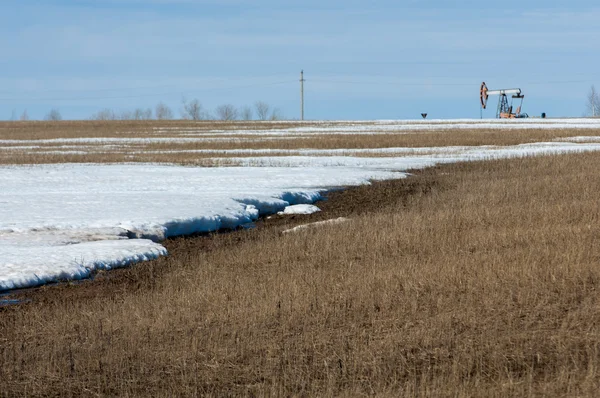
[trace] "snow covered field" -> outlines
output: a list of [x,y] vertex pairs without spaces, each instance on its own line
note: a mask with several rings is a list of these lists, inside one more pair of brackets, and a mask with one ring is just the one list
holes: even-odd
[[[369,181],[404,177],[406,170],[465,160],[480,160],[600,150],[600,137],[582,135],[548,142],[506,146],[460,146],[423,148],[339,149],[244,149],[242,140],[238,150],[209,150],[217,164],[231,165],[232,159],[227,154],[236,154],[235,163],[243,167],[212,167],[206,168],[151,164],[62,164],[0,167],[0,291],[37,285],[57,280],[86,278],[96,270],[123,266],[167,254],[159,242],[167,237],[236,227],[251,223],[261,215],[275,213],[295,204],[310,204],[320,199],[323,192],[334,187],[365,184]],[[484,124],[500,128],[511,128],[515,123],[494,121],[422,122],[383,122],[371,123],[372,132],[420,127],[427,128],[442,124],[448,128],[465,129]],[[559,120],[531,119],[519,125],[534,128],[561,128],[565,125],[577,129],[600,128],[600,121],[587,119]],[[365,123],[336,123],[330,130],[325,123],[320,129],[296,127],[285,133],[309,134],[352,133],[368,131]],[[34,140],[0,140],[0,152],[26,151],[35,146]],[[78,145],[78,150],[85,153],[94,139],[63,139],[54,143]],[[98,142],[109,145],[138,143],[132,138],[117,138]],[[282,134],[281,130],[268,130],[260,134]],[[232,131],[220,133],[230,135],[232,140],[237,139]],[[192,128],[178,133],[194,134]],[[237,134],[250,135],[247,130]],[[299,212],[297,207],[287,213]],[[271,151],[279,156],[255,156],[270,155]]]
[[31,286],[58,279],[77,279],[87,277],[94,269],[108,269],[166,254],[164,248],[155,242],[171,236],[231,228],[253,222],[261,214],[268,214],[283,210],[290,204],[312,203],[320,198],[321,191],[334,186],[365,184],[372,179],[398,178],[404,175],[387,170],[349,167],[330,169],[319,167],[287,168],[199,168],[153,165],[42,165],[27,167],[0,167],[0,253],[0,290]]

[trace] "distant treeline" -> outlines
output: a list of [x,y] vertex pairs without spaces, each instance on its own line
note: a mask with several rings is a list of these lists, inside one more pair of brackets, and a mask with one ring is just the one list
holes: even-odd
[[[177,118],[173,109],[161,102],[157,104],[154,108],[137,108],[132,110],[118,111],[108,108],[103,109],[91,115],[90,120],[172,120],[176,119],[193,120],[220,120],[224,121],[245,120],[281,120],[284,118],[279,108],[272,107],[267,103],[263,101],[257,101],[251,106],[247,105],[241,107],[237,107],[231,104],[224,104],[215,108],[213,112],[206,110],[198,99],[188,100],[184,98]],[[52,108],[44,118],[44,120],[53,121],[58,121],[63,119],[61,113],[57,108]],[[26,109],[17,119],[15,110],[12,115],[11,120],[20,120],[22,121],[31,120]]]

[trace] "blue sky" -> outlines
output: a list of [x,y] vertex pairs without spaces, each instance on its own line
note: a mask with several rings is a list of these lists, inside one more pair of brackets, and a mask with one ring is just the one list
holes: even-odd
[[[550,116],[581,116],[585,110],[585,97],[592,83],[600,87],[600,4],[590,1],[444,1],[346,1],[204,0],[4,0],[0,17],[0,119],[6,120],[27,110],[31,118],[42,118],[52,108],[58,108],[65,119],[84,119],[102,108],[121,110],[154,106],[162,100],[179,115],[182,97],[199,99],[208,111],[227,102],[241,107],[261,100],[279,108],[287,118],[299,118],[299,71],[305,70],[305,114],[307,119],[411,119],[426,111],[433,118],[479,118],[478,86],[484,79],[490,89],[520,87],[525,95],[524,111],[536,116],[545,111]],[[495,99],[484,113],[484,117],[494,117]]]

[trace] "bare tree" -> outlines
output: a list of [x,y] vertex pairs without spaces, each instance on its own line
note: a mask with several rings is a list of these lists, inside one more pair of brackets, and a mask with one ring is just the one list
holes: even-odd
[[62,120],[62,116],[60,112],[57,108],[54,108],[49,111],[49,113],[45,116],[45,120],[50,121],[58,121]]
[[238,111],[234,105],[228,104],[223,104],[225,105],[221,105],[216,108],[216,112],[217,118],[224,121],[228,121],[237,120],[238,118]]
[[274,108],[271,113],[271,115],[269,119],[273,121],[280,120],[284,119],[283,118],[283,115],[281,110],[278,108]]
[[262,101],[257,101],[255,104],[255,108],[257,115],[258,120],[267,120],[270,108],[270,106],[266,103]]
[[20,118],[21,121],[25,121],[29,120],[29,116],[26,108],[21,115]]
[[244,120],[252,120],[253,118],[253,112],[251,107],[249,106],[244,106],[241,111],[241,119]]
[[152,112],[151,108],[144,109],[142,108],[138,108],[133,111],[132,118],[134,120],[151,120],[152,118]]
[[184,98],[182,101],[183,102],[183,106],[181,110],[181,115],[183,119],[190,120],[202,120],[207,118],[206,114],[203,110],[201,103],[196,99],[189,101]]
[[592,84],[589,92],[587,96],[587,114],[593,117],[600,116],[600,97],[598,92]]
[[17,120],[16,114],[16,110],[14,108],[12,111],[10,120],[13,121]]
[[155,115],[157,120],[169,120],[173,119],[173,113],[171,109],[168,106],[161,102],[161,103],[157,104],[155,110]]
[[134,118],[134,114],[132,111],[128,110],[122,110],[119,115],[114,114],[114,119],[123,120],[133,120]]
[[93,120],[107,121],[108,120],[114,120],[118,119],[118,118],[114,111],[108,108],[106,108],[92,115],[91,118]]

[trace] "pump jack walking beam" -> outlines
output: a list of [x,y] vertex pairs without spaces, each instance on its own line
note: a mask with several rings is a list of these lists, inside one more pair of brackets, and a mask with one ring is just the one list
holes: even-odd
[[518,107],[515,113],[512,112],[512,105],[508,104],[507,95],[512,95],[512,99],[521,99],[521,105],[524,97],[520,88],[493,90],[488,89],[485,82],[482,82],[480,90],[480,101],[482,109],[486,109],[488,99],[490,95],[500,95],[497,112],[497,118],[510,118],[519,117],[521,112],[521,106]]

